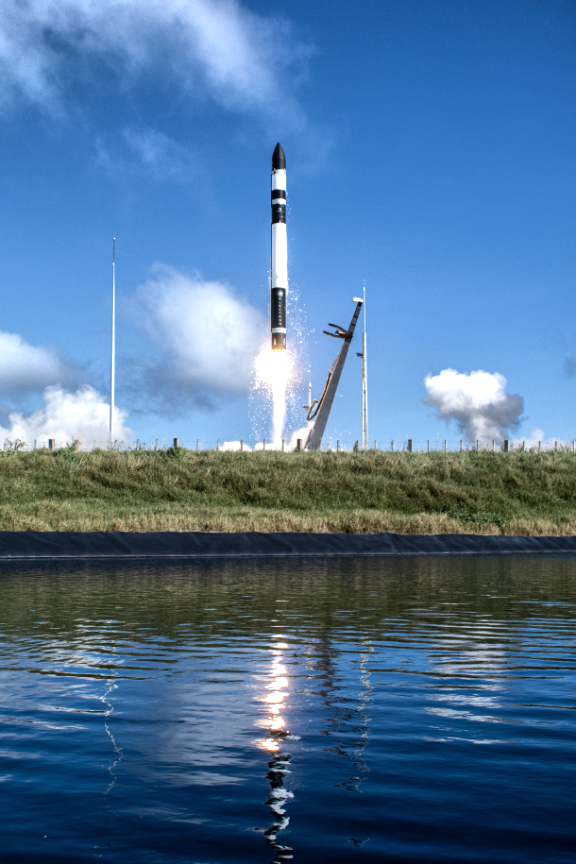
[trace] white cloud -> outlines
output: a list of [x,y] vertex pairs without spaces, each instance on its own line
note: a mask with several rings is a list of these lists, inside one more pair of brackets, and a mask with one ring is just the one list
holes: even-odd
[[159,357],[150,363],[144,374],[149,391],[159,399],[173,403],[185,399],[209,406],[215,393],[247,393],[250,386],[256,352],[265,331],[265,321],[261,312],[236,296],[228,285],[213,281],[203,281],[199,276],[189,277],[166,265],[155,265],[156,276],[138,289],[134,307],[142,325],[146,327],[159,351]]
[[29,393],[42,392],[48,385],[69,383],[76,377],[72,367],[62,363],[54,349],[30,345],[19,334],[0,332],[0,393],[13,397],[21,397]]
[[290,98],[288,82],[309,52],[294,37],[286,21],[254,14],[235,0],[77,0],[3,0],[0,21],[0,85],[5,101],[18,93],[45,107],[57,108],[67,82],[82,64],[95,58],[112,68],[125,84],[160,65],[164,76],[171,76],[186,92],[201,88],[227,109],[259,113],[264,116],[298,119],[299,111]]
[[[73,439],[80,440],[85,448],[90,449],[95,440],[99,446],[105,446],[109,439],[109,405],[97,391],[89,386],[85,386],[74,392],[67,391],[59,387],[47,387],[44,393],[44,407],[26,416],[20,412],[12,412],[9,417],[10,426],[6,428],[0,427],[0,440],[21,440],[31,447],[36,439],[39,446],[46,446],[49,437],[57,440],[57,446],[62,446]],[[115,407],[114,439],[120,441],[132,441],[133,433],[125,424],[127,412]]]
[[507,379],[499,373],[490,373],[479,370],[468,375],[449,368],[434,376],[428,375],[424,381],[428,395],[424,402],[435,407],[440,418],[447,420],[454,419],[469,441],[499,441],[509,437],[508,429],[518,426],[523,409],[523,398],[506,392]]

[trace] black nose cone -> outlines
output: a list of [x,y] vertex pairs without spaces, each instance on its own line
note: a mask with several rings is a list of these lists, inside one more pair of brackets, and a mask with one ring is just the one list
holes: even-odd
[[286,161],[284,152],[282,147],[280,143],[278,143],[274,151],[272,159],[272,168],[276,170],[286,169]]

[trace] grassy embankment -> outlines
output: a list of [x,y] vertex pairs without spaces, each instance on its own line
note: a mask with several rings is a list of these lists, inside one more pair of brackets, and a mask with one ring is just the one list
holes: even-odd
[[524,453],[477,452],[416,454],[380,452],[350,453],[231,453],[174,451],[90,452],[57,451],[0,453],[0,530],[145,531],[163,530],[353,532],[541,534],[576,534],[576,456],[568,452]]

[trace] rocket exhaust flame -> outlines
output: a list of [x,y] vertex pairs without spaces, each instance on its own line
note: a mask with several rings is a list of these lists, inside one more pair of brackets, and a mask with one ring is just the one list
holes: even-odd
[[272,423],[272,446],[280,446],[281,442],[286,412],[286,389],[290,374],[290,365],[288,353],[284,350],[271,350],[267,346],[260,353],[256,359],[256,373],[258,382],[269,390],[272,397],[273,410]]

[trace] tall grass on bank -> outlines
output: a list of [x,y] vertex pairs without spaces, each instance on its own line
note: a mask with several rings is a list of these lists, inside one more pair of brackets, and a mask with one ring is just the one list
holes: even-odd
[[356,453],[198,452],[171,449],[167,451],[79,452],[68,450],[0,453],[0,529],[50,531],[243,531],[453,533],[564,535],[576,533],[576,456],[569,452],[526,452],[398,453],[371,451]]

